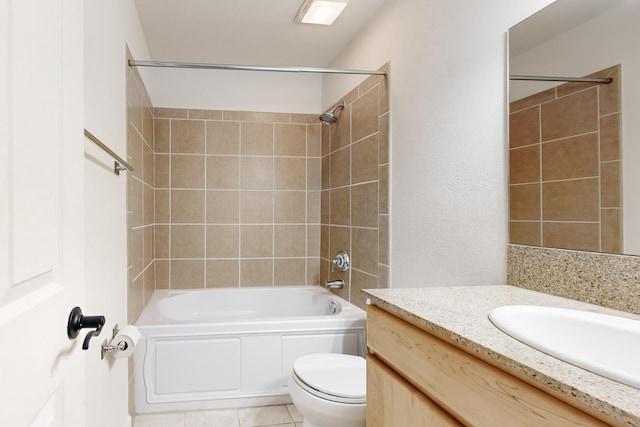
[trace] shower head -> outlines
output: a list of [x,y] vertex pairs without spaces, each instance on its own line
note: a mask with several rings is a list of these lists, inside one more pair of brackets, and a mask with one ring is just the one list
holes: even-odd
[[336,106],[333,110],[323,113],[319,116],[319,120],[321,121],[323,125],[332,125],[336,123],[338,119],[336,115],[338,111],[339,111],[343,110],[346,106],[346,102],[344,100],[342,103]]

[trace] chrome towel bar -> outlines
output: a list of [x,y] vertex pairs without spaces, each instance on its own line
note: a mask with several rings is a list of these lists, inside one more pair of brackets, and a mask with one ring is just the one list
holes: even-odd
[[84,135],[93,142],[115,159],[114,164],[114,172],[117,176],[122,171],[127,170],[132,171],[135,169],[131,165],[119,156],[107,146],[103,143],[90,132],[86,129],[84,129]]

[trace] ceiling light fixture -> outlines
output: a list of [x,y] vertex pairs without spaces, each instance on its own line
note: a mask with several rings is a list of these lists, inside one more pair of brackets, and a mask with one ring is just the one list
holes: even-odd
[[331,25],[346,6],[348,0],[305,0],[295,17],[293,22],[324,25]]

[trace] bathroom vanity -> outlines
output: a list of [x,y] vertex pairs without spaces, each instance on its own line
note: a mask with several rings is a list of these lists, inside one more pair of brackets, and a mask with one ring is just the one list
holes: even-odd
[[528,304],[570,308],[639,318],[630,314],[510,286],[366,290],[371,301],[368,311],[367,427],[408,425],[415,426],[497,426],[504,425],[533,426],[640,426],[640,390],[605,378],[556,359],[519,342],[498,329],[488,320],[488,313],[494,308],[505,305]]

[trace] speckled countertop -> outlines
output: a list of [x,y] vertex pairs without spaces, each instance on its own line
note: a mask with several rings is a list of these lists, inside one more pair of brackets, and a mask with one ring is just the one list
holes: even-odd
[[488,313],[495,307],[518,304],[539,305],[577,309],[640,319],[640,316],[520,288],[506,286],[476,286],[454,287],[377,289],[362,291],[377,306],[458,343],[462,347],[471,353],[475,353],[528,377],[542,386],[577,401],[626,425],[640,427],[640,390],[602,377],[549,356],[518,341],[496,328],[488,318]]

